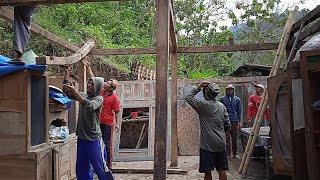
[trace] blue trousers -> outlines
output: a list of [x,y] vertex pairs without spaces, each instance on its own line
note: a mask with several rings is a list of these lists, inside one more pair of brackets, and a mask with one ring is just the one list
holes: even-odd
[[102,134],[102,138],[105,145],[104,156],[105,160],[106,158],[108,168],[112,169],[112,154],[111,156],[112,148],[112,131],[113,127],[106,124],[100,123],[100,127]]
[[102,152],[103,152],[100,144],[100,140],[92,141],[85,140],[78,138],[77,143],[77,153],[76,170],[77,180],[93,180],[93,172],[92,174],[91,164],[94,169],[99,179],[100,180],[113,180],[113,177],[111,172],[106,165],[106,162],[103,157]]

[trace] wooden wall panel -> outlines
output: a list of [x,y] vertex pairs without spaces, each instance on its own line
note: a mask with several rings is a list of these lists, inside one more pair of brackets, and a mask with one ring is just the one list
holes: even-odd
[[64,174],[69,171],[70,171],[70,150],[69,143],[67,143],[65,144],[61,146],[60,145],[60,150],[59,155],[60,155],[59,159],[60,157],[60,163],[59,161],[60,165],[59,167],[60,169],[60,174]]
[[18,72],[3,76],[0,79],[0,99],[16,99],[14,100],[26,99],[27,97],[27,73],[24,71],[20,71]]
[[73,135],[70,135],[68,139],[64,142],[62,143],[54,144],[55,148],[53,150],[53,173],[54,180],[59,180],[72,179],[76,178],[76,162],[77,142],[77,136]]
[[1,173],[0,179],[7,180],[22,180],[20,179],[27,180],[35,180],[36,178],[36,169],[35,164],[36,164],[33,159],[15,156],[10,156],[4,157],[6,156],[0,156],[0,175]]
[[[27,152],[27,142],[26,140],[27,136],[26,127],[26,123],[25,119],[26,115],[25,113],[9,112],[0,111],[0,145],[1,143],[0,150],[0,155],[19,155],[23,154]],[[9,122],[10,119],[10,124]]]
[[[268,79],[268,88],[270,108],[271,112],[270,116],[272,132],[271,136],[272,138],[272,145],[273,165],[273,169],[275,173],[279,174],[288,175],[292,175],[293,171],[292,160],[292,141],[290,125],[291,121],[290,116],[290,111],[288,85],[288,73],[283,73],[276,76],[272,77]],[[286,126],[289,128],[282,128]]]
[[[75,136],[74,135],[70,141],[70,178],[72,179],[76,178],[76,166],[77,150],[77,137]],[[69,138],[71,138],[70,136]]]
[[48,146],[44,148],[39,148],[36,150],[20,156],[0,156],[0,179],[7,180],[22,180],[20,179],[27,180],[52,180],[52,153],[51,148],[52,147]]
[[37,168],[37,179],[42,180],[52,180],[52,153],[51,149],[38,153],[37,154],[37,162],[36,160]]

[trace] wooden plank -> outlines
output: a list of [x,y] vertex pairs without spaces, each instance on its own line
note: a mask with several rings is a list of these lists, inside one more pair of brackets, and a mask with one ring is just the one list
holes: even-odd
[[[130,174],[153,174],[154,172],[154,170],[152,169],[145,169],[147,168],[141,169],[137,169],[121,168],[115,168],[117,169],[112,169],[112,173]],[[170,174],[187,175],[188,173],[188,171],[179,169],[167,169],[167,173]]]
[[304,22],[305,25],[307,25],[313,21],[320,17],[320,6],[319,4],[316,8],[311,11],[306,15],[294,24],[292,28],[291,34],[292,34],[298,31],[302,23]]
[[36,169],[34,159],[33,159],[29,157],[28,158],[19,156],[0,156],[0,169],[1,179],[6,180],[17,180],[26,179],[30,180],[33,179],[37,179],[36,174]]
[[178,53],[203,53],[222,52],[229,52],[244,51],[248,51],[267,50],[273,50],[277,49],[278,45],[278,43],[263,43],[259,44],[251,44],[233,45],[216,46],[198,47],[179,47],[178,49]]
[[[262,82],[267,80],[268,76],[251,76],[249,77],[229,77],[219,78],[201,79],[178,79],[177,81],[178,85],[185,84],[198,84],[203,81],[206,80],[210,82],[222,83],[236,83],[234,84],[241,83],[245,83],[258,82]],[[138,80],[133,82],[137,83],[153,83],[156,81],[152,80]],[[132,81],[119,81],[119,84],[124,85],[131,85],[132,83]]]
[[178,149],[177,122],[177,80],[178,64],[177,53],[173,53],[172,55],[171,68],[171,162],[170,167],[178,167]]
[[[75,52],[80,49],[80,48],[63,39],[48,31],[42,28],[36,24],[35,23],[31,23],[31,32],[39,36],[43,37],[49,41],[62,47],[72,52]],[[5,7],[0,7],[0,17],[4,19],[9,22],[13,23],[14,17],[14,12],[11,10]]]
[[156,54],[156,48],[121,48],[119,49],[92,49],[92,52],[91,50],[90,55],[123,55],[140,54]]
[[221,83],[242,83],[259,82],[266,81],[268,77],[269,76],[252,76],[250,77],[227,77],[223,78],[203,79],[190,79],[192,80],[184,79],[180,79],[178,80],[178,84],[198,84],[198,83],[203,81],[206,80],[210,82]]
[[177,51],[178,42],[176,41],[178,40],[177,35],[177,30],[175,18],[173,7],[173,2],[175,2],[171,0],[169,1],[170,19],[170,36],[172,47],[172,51],[175,52]]
[[307,160],[308,168],[309,180],[316,180],[320,176],[319,165],[320,164],[319,159],[320,154],[316,146],[317,140],[317,136],[313,133],[316,128],[316,126],[319,115],[315,115],[310,106],[313,102],[317,98],[315,89],[314,91],[316,81],[315,79],[310,77],[310,69],[309,65],[316,65],[320,63],[315,63],[309,64],[307,61],[308,57],[316,56],[320,55],[320,50],[314,50],[310,51],[301,52],[301,67],[300,69],[302,78],[303,98],[304,104],[309,106],[304,108],[305,116],[305,128],[306,144]]
[[[225,52],[230,52],[245,51],[249,51],[270,50],[276,50],[278,46],[278,43],[264,43],[260,44],[250,44],[234,45],[214,46],[192,47],[178,47],[177,51],[179,52],[177,53],[204,53]],[[118,49],[92,49],[92,51],[88,54],[91,55],[103,56],[110,55],[125,55],[152,54],[156,54],[156,49],[154,48],[122,48]],[[170,48],[170,52],[172,53],[174,48]]]
[[[77,3],[94,2],[100,2],[113,1],[117,1],[117,0],[1,0],[0,5],[1,6],[10,6],[25,5],[29,5],[46,4],[55,4],[72,3]],[[123,0],[119,0],[118,1],[122,1]]]
[[79,83],[79,90],[83,92],[86,92],[87,88],[87,82],[86,71],[86,67],[82,64],[80,64],[79,69],[80,82]]
[[73,64],[79,61],[85,57],[91,50],[94,46],[94,42],[92,41],[88,41],[90,42],[85,43],[83,47],[80,49],[74,54],[68,57],[58,57],[52,56],[38,57],[36,58],[36,62],[37,64],[52,65],[66,65]]
[[76,161],[77,157],[76,159],[77,147],[77,137],[75,134],[68,137],[70,138],[67,138],[71,141],[69,142],[70,144],[70,177],[71,179],[75,179],[76,177]]
[[155,124],[155,130],[154,153],[154,171],[153,180],[165,180],[167,177],[167,141],[167,137],[168,99],[167,92],[168,84],[168,70],[169,48],[169,0],[157,0],[156,3],[157,14],[156,18],[157,24],[156,49],[156,70],[157,74],[156,81],[156,91]]

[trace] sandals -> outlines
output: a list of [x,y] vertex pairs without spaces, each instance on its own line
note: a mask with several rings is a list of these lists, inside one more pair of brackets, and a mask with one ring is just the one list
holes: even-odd
[[20,59],[13,59],[7,62],[10,64],[22,66],[26,64]]

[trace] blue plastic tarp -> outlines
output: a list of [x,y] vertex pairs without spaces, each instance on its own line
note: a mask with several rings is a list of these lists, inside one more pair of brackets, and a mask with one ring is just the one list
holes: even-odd
[[33,64],[17,65],[10,64],[7,62],[11,60],[11,59],[4,56],[0,55],[0,77],[11,73],[17,71],[25,69],[30,69],[39,71],[43,71],[43,72],[47,70],[47,66],[45,65],[37,65]]
[[71,105],[71,101],[61,90],[54,86],[49,86],[49,97],[61,103],[62,104],[66,104],[67,106],[66,110],[67,109],[69,109]]

